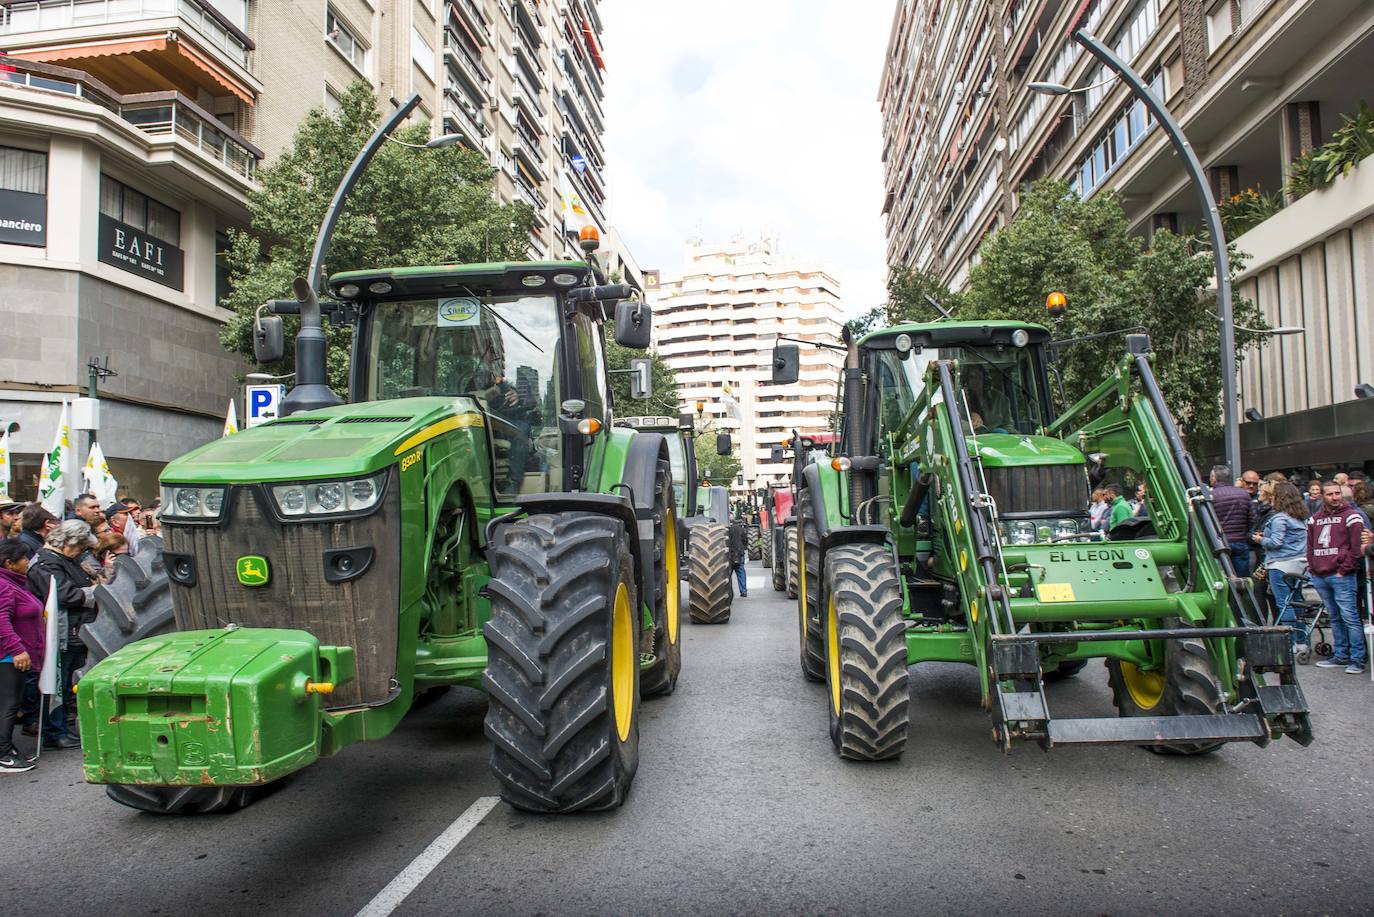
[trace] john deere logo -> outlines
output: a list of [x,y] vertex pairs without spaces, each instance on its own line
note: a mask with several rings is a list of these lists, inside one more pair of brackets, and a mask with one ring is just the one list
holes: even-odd
[[270,571],[268,563],[264,556],[250,555],[238,558],[236,565],[237,578],[242,585],[251,587],[262,586],[268,583],[270,576]]

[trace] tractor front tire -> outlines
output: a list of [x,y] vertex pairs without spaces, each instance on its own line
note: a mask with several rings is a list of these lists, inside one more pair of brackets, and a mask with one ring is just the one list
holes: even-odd
[[785,530],[785,588],[788,599],[796,599],[798,595],[798,538],[796,525],[790,525]]
[[1051,671],[1043,673],[1042,678],[1043,682],[1052,682],[1065,680],[1074,677],[1086,667],[1088,661],[1080,659],[1060,662],[1057,668]]
[[681,542],[673,499],[670,468],[664,463],[657,480],[654,519],[655,574],[657,578],[652,604],[654,623],[652,632],[641,635],[645,651],[653,654],[653,662],[639,673],[641,697],[665,696],[673,693],[681,668],[680,600],[681,596],[680,568],[679,563]]
[[729,560],[729,529],[724,523],[698,523],[691,529],[689,570],[690,582],[689,616],[693,622],[699,624],[723,624],[730,620],[733,593],[730,579],[732,572]]
[[785,592],[786,586],[787,564],[785,554],[786,539],[784,530],[778,529],[772,533],[771,554],[771,583],[774,590],[780,592]]
[[145,812],[163,815],[225,814],[236,811],[250,804],[262,788],[237,786],[215,787],[189,786],[148,786],[116,784],[106,786],[107,796],[115,802]]
[[798,574],[796,592],[798,611],[801,668],[806,679],[821,682],[826,681],[822,613],[821,555],[819,538],[809,497],[803,490],[799,502],[798,523],[788,531],[796,536],[800,550],[797,559]]
[[764,568],[771,568],[773,564],[772,529],[771,527],[762,531],[760,538],[760,545],[761,549],[760,554],[761,563]]
[[[1224,695],[1205,643],[1199,639],[1165,641],[1163,673],[1142,671],[1131,663],[1110,659],[1106,662],[1114,701],[1120,716],[1214,715],[1224,712]],[[1198,743],[1194,744],[1141,746],[1160,754],[1203,755],[1216,750],[1223,743]]]
[[895,759],[903,753],[909,729],[909,681],[901,584],[890,553],[883,545],[851,544],[832,548],[825,556],[827,680],[831,737],[841,757],[869,761]]
[[493,743],[491,766],[504,799],[517,808],[544,814],[611,809],[623,803],[638,766],[639,636],[640,607],[628,534],[622,521],[593,513],[536,514],[500,527],[489,550],[491,618],[484,628],[489,662],[482,680],[490,698],[484,730]]

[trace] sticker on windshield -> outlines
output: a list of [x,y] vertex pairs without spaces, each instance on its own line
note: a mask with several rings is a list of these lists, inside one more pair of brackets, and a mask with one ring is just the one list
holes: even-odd
[[475,297],[457,297],[438,300],[438,327],[457,327],[476,326],[480,324],[480,300]]

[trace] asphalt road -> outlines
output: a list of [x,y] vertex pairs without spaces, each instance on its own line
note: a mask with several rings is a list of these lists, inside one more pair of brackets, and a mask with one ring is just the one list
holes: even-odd
[[[768,588],[765,570],[754,567],[749,598],[737,599],[731,623],[715,627],[685,626],[684,670],[676,694],[643,707],[640,771],[627,803],[614,814],[559,818],[529,816],[498,804],[445,856],[421,857],[475,803],[497,791],[487,772],[481,695],[458,690],[417,711],[387,740],[353,747],[300,773],[274,795],[230,817],[160,818],[121,808],[81,781],[75,752],[52,752],[28,775],[1,778],[0,913],[22,915],[354,915],[419,857],[418,884],[394,909],[395,914],[1048,913],[1357,913],[1370,911],[1369,845],[1374,836],[1370,680],[1305,667],[1302,681],[1316,716],[1317,744],[1232,745],[1205,759],[1166,758],[1133,748],[996,751],[970,668],[929,663],[913,670],[913,740],[900,762],[865,766],[837,759],[826,734],[823,688],[804,681],[798,667],[794,607]],[[1056,713],[1108,712],[1105,670],[1093,664],[1074,680],[1048,689]]]

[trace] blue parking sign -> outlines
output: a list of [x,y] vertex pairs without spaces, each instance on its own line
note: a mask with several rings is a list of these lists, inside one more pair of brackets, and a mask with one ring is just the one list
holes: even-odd
[[285,386],[280,384],[270,384],[266,385],[249,385],[245,387],[245,406],[246,412],[245,427],[252,427],[278,417],[281,403],[284,398]]

